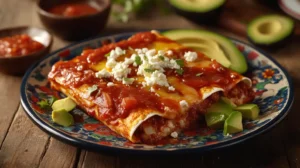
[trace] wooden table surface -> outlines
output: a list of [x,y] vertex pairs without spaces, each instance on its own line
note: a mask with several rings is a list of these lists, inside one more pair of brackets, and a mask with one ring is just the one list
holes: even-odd
[[[31,122],[20,105],[20,91],[21,77],[10,76],[0,73],[0,163],[0,167],[16,167],[20,168],[47,167],[59,168],[62,167],[85,167],[83,168],[98,167],[110,168],[117,167],[164,167],[168,166],[173,167],[239,167],[293,167],[291,168],[300,167],[300,104],[300,40],[295,39],[287,45],[275,51],[268,51],[271,55],[285,67],[292,76],[295,89],[295,102],[293,107],[287,117],[279,124],[271,130],[250,140],[234,146],[218,150],[206,152],[201,154],[170,156],[120,156],[116,155],[114,156],[103,153],[94,153],[65,144],[51,137],[42,131]],[[23,25],[42,27],[36,12],[35,0],[0,0],[0,28]],[[137,19],[125,24],[115,22],[111,18],[104,33],[111,32],[121,32],[144,28],[152,29],[161,28],[197,28],[199,26],[173,14],[158,17],[150,16],[146,19]],[[65,46],[69,43],[55,37],[52,51]],[[245,41],[247,40],[220,29],[210,28],[232,37]],[[248,3],[253,0],[244,0]]]

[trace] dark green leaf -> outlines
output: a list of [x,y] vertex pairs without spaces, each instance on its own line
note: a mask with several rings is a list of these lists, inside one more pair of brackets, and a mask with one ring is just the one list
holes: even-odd
[[184,61],[182,59],[179,59],[175,60],[177,64],[181,67],[185,66],[184,65]]
[[96,85],[94,85],[90,87],[89,86],[88,90],[87,90],[89,95],[90,95],[98,89],[98,86]]
[[164,61],[165,58],[163,56],[159,56],[160,60]]
[[181,67],[181,69],[177,69],[176,72],[180,75],[181,75],[185,72],[184,71]]
[[135,58],[135,62],[137,65],[141,65],[142,63],[141,57],[140,56],[136,56]]
[[154,69],[146,68],[145,67],[144,71],[150,73],[154,72],[155,70]]

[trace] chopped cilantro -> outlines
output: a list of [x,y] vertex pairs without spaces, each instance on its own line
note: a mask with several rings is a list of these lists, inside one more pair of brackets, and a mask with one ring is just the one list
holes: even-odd
[[88,93],[88,95],[90,95],[98,89],[98,86],[96,85],[92,85],[94,86],[89,87],[87,91]]
[[180,69],[177,69],[176,72],[180,75],[182,75],[184,71],[181,67]]
[[204,73],[197,73],[196,76],[198,77],[202,75]]
[[144,59],[148,61],[148,58],[145,56],[144,55]]
[[124,81],[129,82],[131,82],[135,79],[133,78],[123,78]]
[[145,67],[144,71],[150,73],[154,72],[155,70],[154,69],[146,68]]
[[164,61],[166,59],[162,56],[159,56],[160,60]]
[[181,67],[185,66],[184,65],[184,61],[182,59],[179,59],[175,60],[177,64]]
[[105,57],[109,57],[110,56],[110,52],[106,54],[105,53]]
[[141,57],[140,56],[136,56],[135,58],[135,62],[137,65],[141,65],[142,63]]

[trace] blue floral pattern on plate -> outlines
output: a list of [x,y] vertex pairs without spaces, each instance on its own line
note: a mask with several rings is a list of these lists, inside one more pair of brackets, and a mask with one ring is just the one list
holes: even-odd
[[50,70],[52,65],[59,60],[66,60],[71,59],[80,54],[83,49],[88,48],[95,48],[107,43],[117,41],[128,38],[132,33],[118,35],[99,38],[79,43],[65,48],[49,55],[42,60],[28,71],[23,80],[21,88],[21,98],[22,104],[27,113],[32,120],[45,131],[58,138],[72,144],[85,148],[94,148],[94,150],[111,149],[131,151],[170,151],[191,150],[195,149],[200,150],[204,150],[227,146],[232,144],[237,143],[254,136],[270,128],[280,121],[287,113],[292,103],[293,98],[292,91],[291,82],[285,71],[275,61],[253,48],[239,41],[232,40],[246,58],[251,72],[246,73],[252,80],[255,93],[255,101],[259,106],[261,111],[258,119],[254,121],[244,121],[244,129],[242,132],[228,136],[224,136],[221,130],[214,130],[207,128],[200,128],[196,131],[186,131],[180,134],[178,138],[169,144],[154,146],[142,144],[133,144],[112,131],[100,122],[88,116],[81,109],[75,109],[72,113],[77,121],[74,126],[68,127],[62,127],[52,122],[51,117],[51,111],[40,108],[37,103],[41,100],[51,96],[60,97],[64,97],[64,95],[51,89],[47,80],[47,75]]

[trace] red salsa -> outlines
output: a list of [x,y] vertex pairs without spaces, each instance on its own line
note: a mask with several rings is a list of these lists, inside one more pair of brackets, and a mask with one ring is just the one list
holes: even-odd
[[0,56],[5,57],[23,56],[29,54],[42,50],[44,47],[44,45],[34,40],[29,36],[25,34],[20,34],[22,35],[16,35],[9,37],[0,38]]
[[67,4],[63,4],[55,6],[51,8],[47,11],[53,14],[60,15],[68,17],[81,16],[94,14],[98,12],[98,10],[90,5],[85,3],[69,3]]

